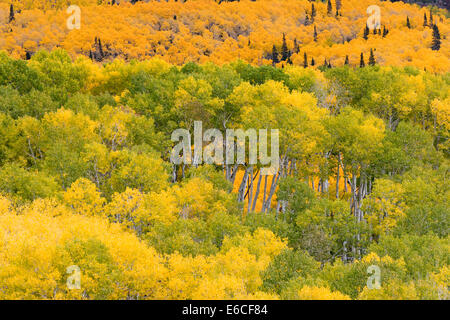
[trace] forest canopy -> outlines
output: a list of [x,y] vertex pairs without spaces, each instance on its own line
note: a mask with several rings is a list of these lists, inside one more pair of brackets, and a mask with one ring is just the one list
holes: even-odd
[[[387,35],[370,32],[364,40],[367,1],[331,1],[332,15],[328,14],[327,3],[298,0],[221,2],[191,0],[187,2],[103,3],[80,1],[83,14],[81,30],[65,30],[66,1],[12,1],[14,19],[10,20],[10,1],[1,1],[0,80],[0,299],[362,299],[448,299],[450,278],[449,202],[450,110],[449,41],[448,11],[432,7],[433,26],[423,24],[424,12],[430,20],[430,8],[398,2],[379,2]],[[227,129],[279,129],[279,169],[271,175],[262,175],[262,166],[245,160],[243,164],[174,164],[169,160],[174,143],[170,136],[177,129],[193,130],[195,120],[225,133]],[[440,50],[431,49],[435,24],[440,30]],[[79,271],[81,286],[73,289],[67,283]],[[313,4],[317,11],[312,24],[304,25]]]
[[[66,22],[71,15],[65,11],[70,4],[66,0],[49,1],[0,0],[0,50],[5,50],[14,57],[25,59],[36,53],[40,49],[64,48],[73,58],[82,54],[97,61],[111,61],[117,57],[127,60],[158,57],[172,64],[181,65],[189,62],[204,63],[208,61],[221,65],[240,59],[255,65],[275,64],[280,66],[290,63],[303,66],[306,54],[309,66],[313,58],[317,67],[323,65],[325,60],[333,66],[343,66],[347,56],[349,65],[359,66],[361,53],[368,61],[371,48],[378,65],[413,66],[435,72],[449,72],[450,46],[448,41],[443,41],[450,37],[450,24],[447,10],[436,7],[422,7],[401,2],[362,0],[329,1],[285,0],[266,0],[218,1],[210,0],[127,2],[118,0],[114,5],[109,1],[85,0],[76,2],[80,7],[80,28],[71,30],[66,27]],[[371,4],[380,7],[380,23],[372,30],[366,30],[366,23],[375,13],[366,11]],[[432,50],[435,24],[441,39],[440,50]],[[11,14],[11,2],[13,6],[13,20]]]

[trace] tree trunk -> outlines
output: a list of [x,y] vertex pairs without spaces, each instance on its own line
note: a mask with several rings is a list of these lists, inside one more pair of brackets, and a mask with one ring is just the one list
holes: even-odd
[[242,202],[244,199],[244,193],[246,188],[245,188],[247,181],[249,170],[249,168],[247,168],[244,173],[240,186],[238,192],[238,202]]
[[236,164],[233,166],[233,170],[231,174],[230,181],[234,187],[234,184],[236,176],[237,173],[239,168],[238,164]]
[[350,187],[351,187],[352,199],[352,203],[353,213],[356,219],[357,217],[358,219],[358,215],[356,203],[357,199],[356,190],[356,174],[354,171],[352,174],[352,179]]
[[346,247],[347,241],[344,241],[343,244],[343,256],[342,258],[344,263],[348,262],[347,261],[347,249]]
[[253,177],[253,166],[251,166],[250,172],[251,182],[249,179],[249,187],[248,200],[247,213],[251,212],[250,211],[253,198],[253,181],[256,177],[257,176]]
[[260,190],[260,188],[262,177],[261,173],[260,171],[259,176],[257,186],[255,193],[254,200],[253,199],[252,210],[250,211],[254,212],[255,210],[256,205]]
[[340,171],[340,153],[338,153],[337,169],[336,178],[336,199],[339,199],[339,187]]
[[174,184],[177,180],[177,167],[174,163],[172,173],[172,181]]
[[270,190],[265,206],[265,211],[267,214],[271,205],[272,198],[274,194],[276,188],[280,175],[280,169],[277,174],[274,176],[273,177],[271,186]]
[[264,185],[264,189],[262,205],[261,211],[263,214],[265,207],[266,198],[267,190],[267,185],[268,175],[266,175],[265,178]]
[[344,164],[342,163],[342,159],[341,161],[341,166],[343,171],[344,181],[345,182],[344,185],[344,193],[346,194],[348,191],[348,184],[347,186],[348,180],[348,176],[346,172],[346,168]]

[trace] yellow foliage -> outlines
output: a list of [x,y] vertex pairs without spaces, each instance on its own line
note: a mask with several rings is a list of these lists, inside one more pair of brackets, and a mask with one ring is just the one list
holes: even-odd
[[[168,257],[169,274],[168,289],[171,295],[178,299],[277,299],[275,295],[262,292],[259,289],[262,284],[260,273],[267,267],[273,257],[286,247],[285,243],[275,237],[272,232],[265,230],[258,230],[252,235],[247,234],[241,239],[234,241],[225,239],[221,252],[213,256],[206,257],[201,255],[194,257],[184,257],[177,253],[173,254]],[[267,248],[270,241],[274,243],[271,248]]]
[[405,216],[404,210],[405,206],[402,201],[403,190],[401,185],[386,179],[377,179],[373,191],[368,198],[364,200],[362,208],[366,213],[367,220],[372,227],[375,234],[381,234],[391,230],[395,227],[399,219]]
[[[260,274],[267,266],[271,258],[285,248],[285,243],[275,237],[269,230],[257,230],[253,236],[247,235],[243,238],[238,246],[227,246],[215,256],[184,257],[177,253],[165,257],[158,254],[134,235],[124,230],[120,224],[111,223],[102,216],[94,216],[85,208],[80,208],[75,205],[73,210],[53,199],[40,199],[16,211],[3,212],[0,216],[0,289],[0,299],[265,299],[277,299],[277,296],[260,291],[262,280]],[[133,213],[146,214],[139,211],[138,205],[144,203],[146,196],[130,189],[122,194],[116,194],[105,210],[110,210],[110,214],[120,214],[135,209]],[[81,272],[81,289],[69,289],[66,283],[70,275],[66,269],[71,266],[78,266]],[[83,209],[88,216],[74,213],[81,213]],[[68,194],[76,193],[74,187]],[[83,182],[79,182],[75,185],[79,188]],[[67,197],[76,204],[72,197]],[[8,203],[2,198],[1,203]]]
[[178,210],[174,196],[168,192],[164,191],[160,193],[152,192],[148,194],[144,194],[135,189],[131,189],[127,188],[125,192],[114,194],[111,201],[105,208],[106,215],[110,217],[112,221],[122,224],[135,230],[140,235],[148,229],[155,221],[163,224],[170,224],[176,220],[176,214]]
[[9,199],[1,195],[0,196],[0,214],[4,214],[10,212],[12,208],[12,205]]
[[[0,215],[0,289],[0,299],[86,299],[98,297],[109,299],[142,298],[166,298],[160,284],[167,275],[161,259],[152,248],[149,248],[133,235],[122,231],[120,226],[111,225],[101,218],[69,214],[52,216],[48,213],[44,215],[35,210],[29,210],[24,214],[18,215],[11,213]],[[81,270],[81,289],[69,290],[66,285],[66,268],[72,265],[78,265]],[[84,251],[82,245],[90,242],[94,244],[93,252]],[[105,256],[97,256],[94,249],[98,249],[100,254]],[[96,261],[86,261],[90,258]]]
[[270,259],[277,255],[284,249],[288,246],[285,240],[279,239],[269,230],[259,228],[252,234],[248,233],[244,235],[232,238],[226,237],[225,238],[222,245],[222,251],[225,251],[234,246],[238,246],[246,248],[253,254],[258,257],[267,257]]
[[180,210],[179,215],[184,218],[201,217],[206,217],[215,212],[224,212],[225,208],[222,202],[218,201],[214,201],[217,199],[215,193],[223,193],[223,191],[214,190],[212,183],[203,180],[199,178],[195,177],[186,182],[181,186],[176,185],[170,188],[177,200],[177,205]]
[[93,215],[97,215],[102,213],[103,207],[105,200],[97,189],[94,183],[84,178],[80,178],[71,185],[71,186],[63,195],[64,202],[73,209],[76,213],[88,216]]
[[415,286],[413,282],[409,283],[410,284],[403,283],[399,280],[395,279],[387,283],[383,283],[380,289],[369,289],[365,286],[364,288],[358,297],[358,299],[363,300],[415,300],[419,299],[416,290]]
[[333,292],[332,291],[325,287],[317,287],[303,286],[298,292],[298,299],[301,300],[350,300],[350,297],[341,293],[337,291]]

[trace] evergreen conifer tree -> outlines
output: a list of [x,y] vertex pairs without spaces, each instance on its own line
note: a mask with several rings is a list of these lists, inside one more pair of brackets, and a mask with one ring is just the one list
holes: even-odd
[[363,35],[363,37],[366,41],[368,39],[369,31],[370,31],[367,25],[368,24],[366,24]]
[[298,54],[300,50],[299,44],[298,43],[296,39],[294,39],[294,53]]
[[274,65],[278,63],[279,61],[278,57],[278,53],[275,45],[273,45],[272,52],[272,64]]
[[14,7],[12,3],[10,6],[9,21],[9,23],[15,20],[14,9]]
[[432,44],[431,49],[437,51],[440,49],[441,43],[441,39],[439,30],[436,24],[434,24],[432,28],[433,28],[432,39]]
[[316,10],[314,4],[315,3],[312,3],[311,12],[311,22],[314,22],[314,19],[316,15]]
[[98,39],[98,47],[99,51],[100,59],[103,59],[104,55],[103,47],[100,39]]
[[368,64],[372,66],[374,66],[376,62],[375,59],[373,51],[373,50],[371,47],[370,54]]
[[283,33],[282,47],[281,50],[281,61],[286,61],[289,57],[289,52],[286,41],[285,34]]
[[306,26],[310,25],[311,21],[310,23],[310,19],[307,13],[306,16],[304,24]]

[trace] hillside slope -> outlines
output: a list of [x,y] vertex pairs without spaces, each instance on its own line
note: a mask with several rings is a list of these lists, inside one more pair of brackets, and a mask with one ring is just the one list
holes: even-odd
[[[220,4],[211,0],[192,0],[185,3],[171,1],[113,5],[90,5],[91,1],[81,1],[88,6],[81,7],[81,29],[68,30],[66,23],[69,16],[62,1],[59,9],[17,9],[30,7],[23,1],[18,1],[14,9],[14,20],[10,21],[10,8],[8,3],[0,4],[1,37],[0,50],[4,50],[16,57],[28,58],[39,49],[65,48],[72,56],[84,55],[98,61],[109,61],[116,57],[126,59],[146,59],[157,56],[171,63],[180,65],[190,61],[202,63],[208,61],[220,64],[240,59],[256,65],[272,63],[275,49],[275,64],[289,55],[289,60],[280,64],[291,63],[303,66],[306,53],[308,64],[323,65],[325,60],[333,66],[343,65],[347,55],[350,65],[359,66],[362,52],[366,63],[372,48],[377,64],[403,66],[409,65],[435,72],[445,72],[450,70],[450,45],[448,40],[450,36],[450,21],[444,16],[449,12],[435,7],[430,18],[430,8],[398,2],[386,2],[365,0],[330,1],[331,8],[327,3],[294,0],[224,2]],[[381,22],[379,30],[372,31],[364,38],[365,25],[370,15],[366,11],[370,5],[379,5]],[[438,26],[441,40],[440,50],[431,50],[433,31],[431,21]],[[424,27],[424,14],[428,24]],[[283,33],[286,45],[283,49]],[[409,19],[410,27],[406,26]]]

